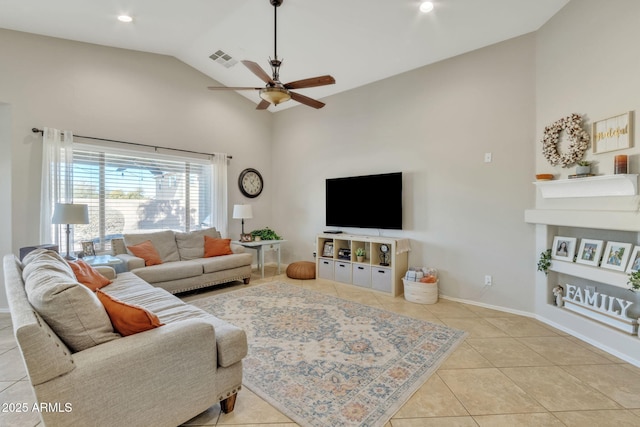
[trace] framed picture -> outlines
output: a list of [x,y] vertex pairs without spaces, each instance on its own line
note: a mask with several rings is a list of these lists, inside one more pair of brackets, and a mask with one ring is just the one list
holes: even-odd
[[333,242],[328,242],[328,241],[324,243],[323,250],[323,256],[326,257],[333,257],[334,251],[334,247]]
[[596,154],[629,148],[633,146],[632,126],[633,122],[632,117],[632,112],[628,112],[623,114],[598,121],[595,121],[592,125],[592,142],[593,152]]
[[604,252],[603,260],[600,267],[602,267],[614,270],[623,271],[625,270],[630,254],[632,245],[630,243],[608,242]]
[[241,234],[240,242],[252,242],[253,240],[253,236],[249,233],[244,233],[246,234]]
[[627,268],[626,273],[631,274],[629,273],[635,272],[640,270],[640,246],[635,246],[633,250],[633,252],[631,252],[630,260]]
[[85,257],[86,256],[95,256],[95,250],[94,245],[92,241],[83,241],[82,244],[82,251]]
[[602,240],[581,239],[580,246],[578,250],[576,261],[578,263],[594,266],[598,267],[604,243]]
[[576,238],[569,237],[555,236],[554,239],[552,249],[552,259],[562,260],[565,261],[572,262],[575,254],[576,244]]

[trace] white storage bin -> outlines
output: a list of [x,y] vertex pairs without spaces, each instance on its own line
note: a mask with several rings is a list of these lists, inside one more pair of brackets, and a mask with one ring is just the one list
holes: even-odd
[[412,302],[423,304],[433,304],[438,302],[438,287],[439,279],[434,283],[430,283],[414,282],[403,279],[404,287],[404,295],[406,300]]

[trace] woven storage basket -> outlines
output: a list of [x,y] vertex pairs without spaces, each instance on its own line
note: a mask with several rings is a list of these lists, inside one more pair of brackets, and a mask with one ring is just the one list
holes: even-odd
[[406,300],[412,302],[423,304],[433,304],[438,302],[438,287],[439,279],[434,283],[427,283],[408,281],[403,278],[404,288],[404,295]]

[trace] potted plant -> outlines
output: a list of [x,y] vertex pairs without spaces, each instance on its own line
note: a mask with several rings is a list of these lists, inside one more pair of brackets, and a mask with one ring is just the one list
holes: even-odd
[[538,262],[537,266],[537,270],[545,273],[545,275],[548,275],[548,269],[551,263],[551,249],[547,249],[546,251],[542,252],[541,252],[539,261]]
[[357,262],[364,262],[364,258],[366,254],[366,252],[364,248],[362,247],[358,247],[355,252],[356,258],[357,258]]
[[631,285],[631,286],[630,290],[633,292],[640,291],[640,271],[633,271],[628,275],[629,277],[627,284]]
[[255,241],[266,240],[281,240],[281,237],[273,230],[268,227],[262,229],[258,229],[254,230],[250,233]]
[[576,172],[577,175],[586,175],[590,174],[591,170],[591,166],[592,162],[583,160],[584,161],[580,161],[577,163]]

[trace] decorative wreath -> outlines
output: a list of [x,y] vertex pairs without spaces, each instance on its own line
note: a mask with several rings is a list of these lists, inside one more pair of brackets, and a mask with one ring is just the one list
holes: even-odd
[[[543,146],[543,155],[551,165],[555,166],[559,164],[563,167],[568,167],[579,161],[583,156],[589,144],[590,136],[581,126],[581,115],[574,113],[553,123],[545,128],[544,135],[542,142]],[[559,140],[559,136],[562,130],[566,132],[570,140],[567,153],[559,154],[557,146]]]

